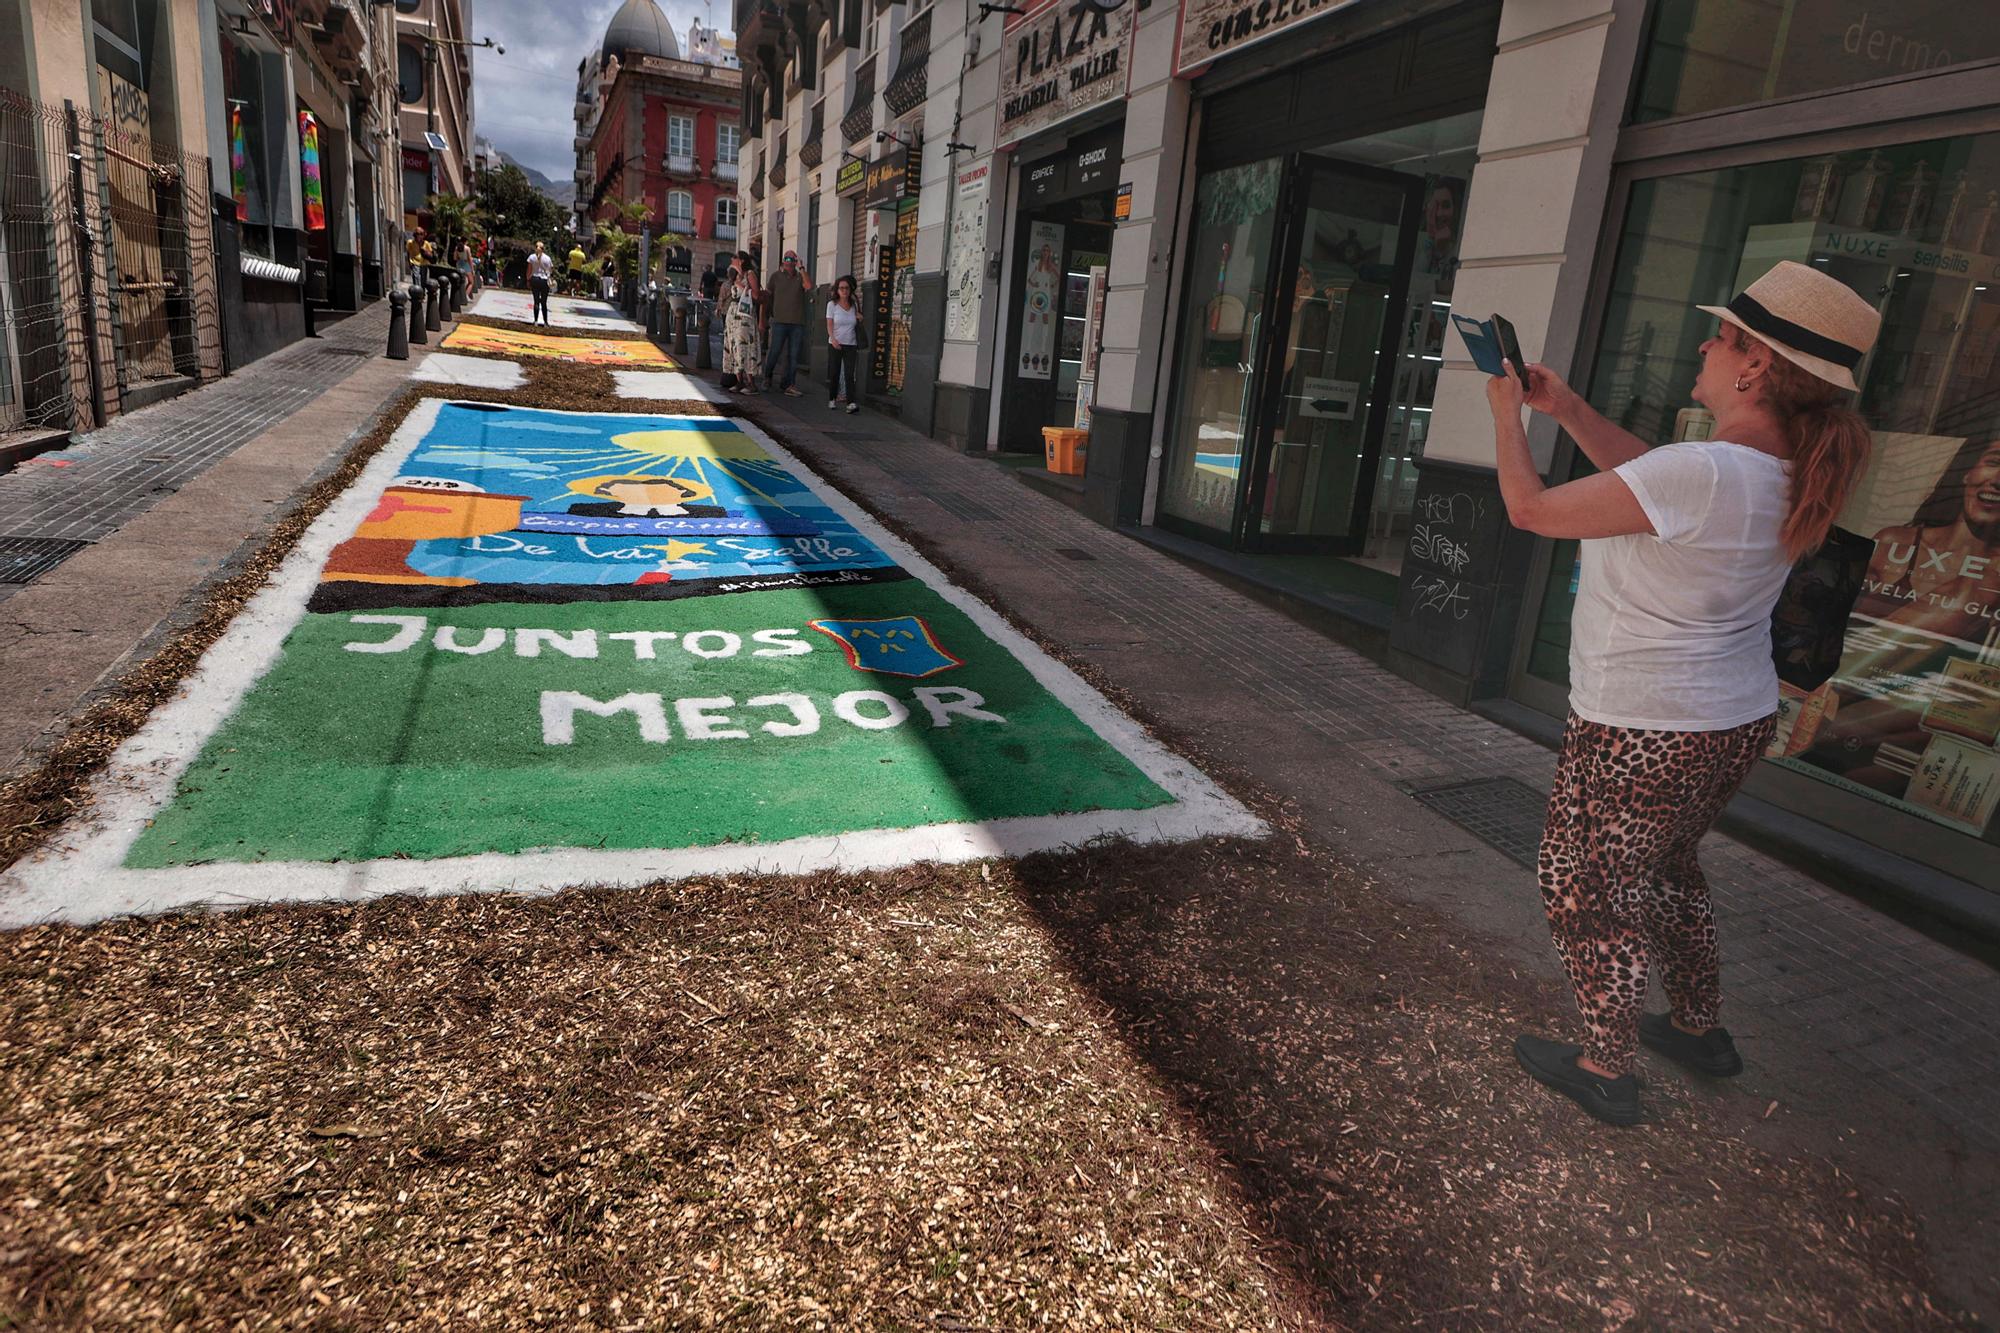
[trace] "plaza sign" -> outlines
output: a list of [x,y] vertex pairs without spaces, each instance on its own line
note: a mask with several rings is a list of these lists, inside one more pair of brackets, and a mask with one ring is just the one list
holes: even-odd
[[1345,8],[1356,0],[1182,0],[1175,74],[1185,76],[1218,58],[1287,31],[1301,23]]
[[1129,0],[1033,0],[1022,14],[1010,18],[1005,31],[1000,90],[1000,142],[1006,146],[1126,94],[1134,4]]

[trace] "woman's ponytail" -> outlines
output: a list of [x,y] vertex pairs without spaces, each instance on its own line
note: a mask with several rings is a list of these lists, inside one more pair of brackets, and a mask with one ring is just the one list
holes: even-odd
[[1782,358],[1773,358],[1763,382],[1765,399],[1785,426],[1792,447],[1790,505],[1781,535],[1787,554],[1796,564],[1823,545],[1871,457],[1872,433],[1859,413],[1841,402],[1845,391]]

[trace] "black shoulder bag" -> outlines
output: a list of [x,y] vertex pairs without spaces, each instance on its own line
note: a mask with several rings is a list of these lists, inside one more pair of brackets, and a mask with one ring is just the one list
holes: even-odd
[[1876,546],[1872,539],[1835,527],[1821,547],[1791,571],[1771,615],[1772,656],[1781,681],[1809,693],[1827,682],[1839,668],[1849,618],[1860,593]]

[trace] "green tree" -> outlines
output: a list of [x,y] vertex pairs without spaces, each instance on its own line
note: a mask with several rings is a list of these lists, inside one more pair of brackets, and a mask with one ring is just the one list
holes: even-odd
[[433,219],[433,229],[441,238],[439,261],[449,264],[453,262],[459,242],[475,239],[482,235],[480,210],[471,198],[450,194],[437,194],[430,197],[429,204]]
[[641,199],[613,203],[611,215],[597,224],[596,242],[622,285],[633,281],[637,274],[639,247],[639,234],[652,219],[652,208]]
[[474,200],[492,236],[529,240],[546,239],[561,229],[568,215],[563,207],[534,187],[521,169],[510,163],[480,173],[475,189]]

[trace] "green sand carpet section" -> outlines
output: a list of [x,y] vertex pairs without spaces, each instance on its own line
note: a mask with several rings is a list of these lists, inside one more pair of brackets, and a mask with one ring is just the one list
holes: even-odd
[[309,615],[289,634],[282,656],[210,741],[125,862],[136,869],[221,861],[431,858],[554,847],[621,849],[680,848],[930,824],[1164,805],[1171,799],[961,613],[917,579],[849,586],[751,591],[675,601],[408,607]]

